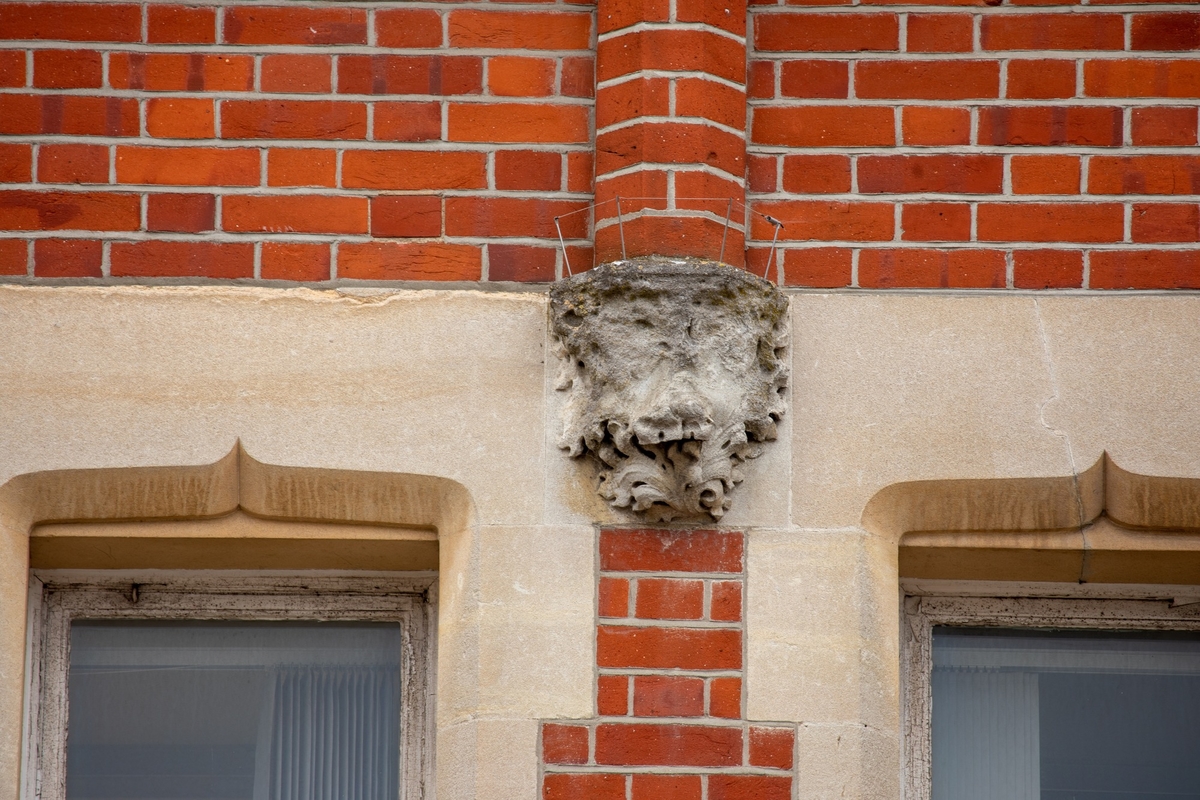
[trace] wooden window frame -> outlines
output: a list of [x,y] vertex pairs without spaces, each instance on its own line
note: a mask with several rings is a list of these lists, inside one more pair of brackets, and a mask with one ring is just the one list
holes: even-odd
[[21,793],[25,800],[66,800],[66,736],[68,728],[67,679],[70,625],[74,620],[118,619],[279,621],[296,620],[393,622],[401,624],[403,641],[399,800],[433,800],[433,763],[436,643],[436,577],[427,573],[372,575],[248,575],[244,573],[169,571],[138,573],[43,571],[31,575],[24,780]]

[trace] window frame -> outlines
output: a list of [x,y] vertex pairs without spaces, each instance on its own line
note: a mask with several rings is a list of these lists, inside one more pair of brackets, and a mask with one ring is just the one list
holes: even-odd
[[66,800],[66,750],[69,715],[67,685],[71,623],[76,620],[116,620],[120,619],[278,621],[283,620],[397,622],[403,630],[399,800],[432,800],[435,688],[437,576],[429,573],[389,573],[385,575],[271,575],[224,572],[88,573],[69,571],[41,571],[31,575],[30,594],[25,773],[21,795],[28,800]]
[[939,590],[925,580],[922,587],[902,586],[901,675],[901,721],[903,766],[902,789],[903,800],[931,800],[932,630],[938,626],[1112,630],[1165,630],[1200,631],[1200,587],[1044,586],[1040,587],[953,583]]

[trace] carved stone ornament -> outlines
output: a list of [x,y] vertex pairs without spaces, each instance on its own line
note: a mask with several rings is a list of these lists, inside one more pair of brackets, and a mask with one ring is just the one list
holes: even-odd
[[651,256],[613,262],[556,283],[550,291],[552,323],[564,362],[558,389],[569,392],[560,446],[576,458],[591,453],[600,465],[599,494],[616,508],[630,508],[652,521],[700,517],[720,519],[730,506],[729,492],[742,480],[741,463],[761,453],[761,443],[776,438],[776,423],[784,415],[788,370],[785,354],[788,346],[786,299],[774,285],[747,272],[714,261]]

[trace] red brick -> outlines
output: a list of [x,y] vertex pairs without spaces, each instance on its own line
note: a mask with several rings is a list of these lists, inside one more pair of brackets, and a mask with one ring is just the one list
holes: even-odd
[[807,12],[755,16],[754,46],[758,51],[850,52],[855,51],[893,51],[899,49],[899,25],[897,15],[888,13],[852,14],[816,14]]
[[71,95],[36,96],[15,94],[0,94],[0,134],[54,134],[120,136],[137,136],[139,131],[138,101],[132,99]]
[[373,136],[375,140],[413,142],[438,140],[441,136],[441,104],[437,102],[417,103],[390,103],[380,102],[374,104]]
[[332,58],[326,55],[267,55],[262,58],[261,67],[261,87],[264,92],[291,93],[328,93],[331,89]]
[[1113,203],[1092,204],[1044,203],[984,203],[977,207],[977,232],[979,241],[1058,242],[1119,242],[1123,236],[1123,210],[1121,205]]
[[338,89],[339,93],[389,95],[418,94],[447,95],[479,94],[482,90],[483,59],[475,56],[435,56],[343,55],[338,58]]
[[591,98],[595,95],[595,60],[590,57],[568,57],[562,59],[560,86],[560,94],[566,97]]
[[632,800],[701,800],[701,777],[697,775],[669,775],[637,774],[632,777]]
[[903,205],[902,213],[903,240],[908,241],[966,241],[970,239],[970,206],[964,203],[919,203]]
[[1134,204],[1132,211],[1132,240],[1139,243],[1190,242],[1200,241],[1200,206],[1194,203],[1187,204]]
[[1013,283],[1015,288],[1032,289],[1080,288],[1082,284],[1083,262],[1082,253],[1078,251],[1040,250],[1015,250],[1013,254]]
[[669,81],[664,78],[655,78],[643,79],[638,78],[602,88],[598,90],[596,107],[596,126],[601,130],[615,124],[639,117],[656,116],[666,116],[670,114]]
[[0,29],[6,39],[41,39],[75,41],[137,42],[141,40],[141,7],[135,4],[113,3],[38,2],[34,3],[0,3]]
[[40,146],[38,158],[38,181],[42,183],[107,183],[109,175],[109,150],[108,146],[75,144],[49,145]]
[[744,36],[746,32],[746,0],[737,0],[727,3],[714,3],[709,0],[676,0],[676,21],[684,23],[704,23],[737,36]]
[[339,246],[337,273],[342,278],[384,280],[461,281],[480,281],[482,260],[480,250],[477,246],[437,243],[396,243],[372,242],[360,244],[345,243]]
[[858,159],[858,180],[860,193],[902,193],[925,192],[954,193],[1000,193],[1003,182],[1003,160],[1001,156],[985,155],[931,155],[927,156],[863,156]]
[[492,143],[513,142],[548,143],[552,142],[585,143],[590,140],[590,132],[588,108],[583,106],[515,103],[491,104],[476,103],[466,104],[455,103],[450,106],[448,118],[449,140],[461,142],[487,142]]
[[1007,67],[1007,80],[1006,97],[1017,99],[1045,99],[1074,97],[1076,93],[1076,65],[1074,61],[1056,59],[1016,60],[1009,60]]
[[1132,109],[1132,144],[1142,146],[1185,146],[1197,144],[1197,109],[1193,107],[1152,107]]
[[598,5],[598,32],[604,34],[644,22],[665,22],[669,20],[669,0],[602,0]]
[[748,66],[747,91],[749,97],[754,99],[775,98],[775,61],[751,61]]
[[367,44],[366,9],[346,8],[316,8],[293,5],[285,7],[248,6],[227,8],[224,17],[224,41],[231,44],[301,45]]
[[1175,250],[1162,251],[1147,250],[1143,251],[1094,251],[1090,257],[1090,289],[1200,289],[1200,250],[1183,251]]
[[260,157],[257,150],[247,148],[167,147],[118,146],[116,161],[117,181],[126,184],[189,185],[196,186],[252,186],[260,183]]
[[97,240],[63,239],[37,239],[34,245],[34,276],[39,277],[57,278],[72,277],[101,277],[102,243]]
[[491,243],[488,246],[488,280],[493,281],[532,282],[550,282],[555,280],[558,248],[553,246],[543,247],[524,245],[511,245]]
[[819,248],[812,248],[777,250],[776,260],[782,259],[784,268],[784,285],[816,288],[837,288],[849,286],[851,282],[852,252],[845,248]]
[[[853,203],[829,201],[774,201],[759,204],[754,208],[757,212],[769,215],[783,222],[785,226],[780,232],[779,241],[814,240],[879,241],[892,239],[894,228],[893,206],[889,203]],[[775,230],[765,221],[755,216],[751,219],[753,238],[771,240]]]
[[[627,253],[630,257],[665,252],[714,259],[718,257],[725,234],[724,222],[696,216],[639,216],[625,221],[624,228]],[[597,256],[602,262],[622,257],[617,226],[598,228],[596,240]],[[732,266],[739,266],[742,260],[743,246],[741,232],[732,228],[728,233],[724,259]]]
[[608,774],[549,774],[544,777],[542,796],[542,800],[625,800],[626,777],[622,775]]
[[748,155],[747,190],[753,193],[768,193],[776,191],[777,185],[777,169],[778,161],[775,155]]
[[784,777],[746,775],[715,774],[709,777],[708,800],[788,800],[792,797],[791,789],[792,777]]
[[146,102],[146,130],[149,135],[158,138],[212,138],[215,132],[214,101],[207,99],[169,98],[154,98]]
[[661,29],[634,31],[599,43],[597,54],[597,80],[606,81],[643,70],[691,71],[702,72],[737,83],[745,81],[746,50],[737,42],[709,31]]
[[375,21],[377,46],[387,48],[425,48],[440,47],[443,43],[441,13],[430,9],[380,9],[375,12]]
[[94,192],[83,192],[0,190],[0,230],[60,230],[131,231],[140,229],[140,202],[137,195]]
[[894,109],[885,107],[821,106],[789,108],[755,107],[752,112],[752,142],[759,144],[805,147],[845,146],[850,147],[893,146],[895,142]]
[[33,83],[34,87],[63,89],[78,88],[99,88],[102,84],[102,75],[103,67],[101,53],[97,51],[81,50],[35,50],[33,62]]
[[588,728],[579,726],[543,723],[542,728],[542,740],[543,762],[547,764],[583,764],[588,762]]
[[210,194],[170,194],[152,193],[147,195],[147,231],[194,233],[212,231],[215,226],[215,196]]
[[743,213],[738,204],[744,202],[745,192],[740,182],[704,172],[693,170],[680,170],[675,173],[676,209],[708,212],[722,219],[731,218],[734,224],[739,221]]
[[744,130],[746,119],[746,92],[702,78],[680,78],[675,81],[676,97],[675,117],[698,117],[713,121],[737,130]]
[[152,4],[147,6],[147,41],[151,43],[214,43],[216,39],[216,9],[211,7],[198,7],[174,5],[160,5]]
[[980,144],[1003,145],[1052,145],[1119,146],[1123,139],[1123,116],[1120,108],[1053,106],[1049,107],[987,107],[980,109],[979,117],[978,140]]
[[907,22],[907,40],[906,48],[908,52],[970,52],[973,48],[973,19],[971,15],[963,14],[909,14]]
[[984,50],[1120,50],[1124,48],[1124,22],[1119,14],[1071,14],[985,15],[982,21],[981,44]]
[[592,152],[573,152],[567,154],[567,191],[574,192],[585,192],[592,193],[594,189],[594,166]]
[[271,186],[311,186],[332,187],[336,185],[336,170],[337,154],[335,150],[329,149],[299,148],[272,148],[268,151],[267,174],[267,183]]
[[[569,200],[546,200],[538,198],[448,197],[445,202],[446,236],[513,236],[558,239],[554,218],[584,208],[584,202]],[[585,214],[574,214],[561,220],[563,236],[570,238],[586,238],[587,221]]]
[[552,95],[554,91],[555,73],[556,67],[554,59],[517,56],[496,56],[488,59],[488,86],[491,94],[501,96],[527,97]]
[[1004,254],[998,251],[936,250],[914,249],[884,250],[867,249],[860,252],[858,269],[859,285],[865,288],[1004,288],[1006,279],[1006,267]]
[[266,280],[309,281],[324,281],[330,278],[331,255],[329,244],[264,242],[262,246],[261,263],[261,277]]
[[739,631],[719,629],[641,628],[601,626],[597,633],[597,662],[602,667],[709,669],[741,669],[741,635]]
[[407,190],[445,189],[486,189],[486,156],[480,152],[430,151],[373,151],[355,149],[343,153],[342,185],[347,188]]
[[1140,60],[1096,60],[1086,62],[1084,68],[1084,83],[1086,95],[1096,97],[1150,97],[1191,98],[1200,97],[1200,60],[1180,60],[1162,61]]
[[442,236],[442,202],[440,197],[431,195],[374,196],[371,200],[371,234],[376,237],[429,238]]
[[1081,171],[1080,160],[1078,156],[1034,155],[1032,156],[1014,156],[1011,161],[1011,175],[1012,193],[1017,194],[1078,194],[1081,189]]
[[851,186],[850,157],[837,155],[789,155],[784,157],[783,170],[783,191],[795,194],[833,193],[850,192]]
[[703,582],[696,580],[642,578],[637,583],[636,617],[646,619],[700,619],[703,614]]
[[711,716],[723,718],[736,719],[741,718],[741,679],[734,677],[711,678],[709,687],[710,701],[709,712]]
[[500,49],[512,48],[556,51],[589,49],[591,44],[591,15],[586,13],[556,11],[552,12],[534,12],[467,10],[451,11],[449,22],[449,42],[452,47]]
[[971,119],[970,110],[963,108],[954,108],[909,106],[902,109],[902,135],[905,144],[923,146],[965,145],[970,143],[971,131]]
[[740,728],[694,725],[636,724],[600,724],[596,730],[596,763],[608,765],[696,766],[740,766],[742,759],[742,732]]
[[193,277],[230,279],[254,277],[254,245],[247,243],[186,242],[180,241],[143,241],[139,242],[114,242],[110,249],[110,268],[112,277]]
[[1090,160],[1087,190],[1094,194],[1189,194],[1200,193],[1200,156],[1186,156],[1148,155],[1144,156],[1095,156]]
[[24,87],[26,83],[26,55],[24,51],[18,50],[2,50],[0,54],[0,87],[11,88]]
[[223,138],[236,139],[272,138],[289,139],[362,139],[366,133],[366,106],[361,103],[334,101],[271,100],[257,101],[230,100],[221,103],[221,134]]
[[598,603],[598,613],[599,617],[622,618],[629,616],[629,593],[630,583],[628,579],[620,578],[602,577],[599,582]]
[[225,231],[348,234],[366,234],[368,230],[368,198],[354,197],[310,195],[267,196],[229,195],[222,200],[222,225]]
[[660,122],[629,126],[601,134],[597,138],[597,176],[641,163],[656,164],[683,164],[690,165],[706,164],[734,176],[744,175],[745,141],[741,137],[705,124],[678,122]]
[[612,571],[646,571],[659,572],[676,571],[722,573],[741,573],[743,562],[743,538],[742,533],[709,531],[627,530],[603,530],[600,536],[601,569]]
[[794,759],[795,733],[792,728],[774,727],[750,727],[749,732],[749,762],[750,766],[784,769],[792,769]]
[[[32,177],[32,147],[27,144],[10,144],[0,143],[0,183],[21,183],[30,181]],[[51,145],[42,145],[41,153],[45,153]]]
[[930,62],[866,61],[857,63],[855,75],[856,95],[861,98],[898,99],[960,99],[997,97],[999,90],[999,63],[992,61],[938,61]]
[[186,91],[190,92],[213,91],[246,92],[253,90],[254,62],[251,56],[165,53],[112,53],[109,63],[109,82],[112,88],[153,91]]
[[781,68],[780,90],[783,97],[816,98],[848,98],[849,76],[849,62],[839,61],[795,60],[783,62]]
[[629,713],[628,693],[629,685],[629,677],[622,675],[602,675],[598,677],[597,708],[598,714],[602,716],[623,716]]
[[1150,13],[1133,15],[1131,30],[1131,49],[1137,51],[1183,51],[1200,49],[1200,13]]
[[695,717],[702,716],[704,712],[704,682],[702,678],[673,676],[636,676],[634,680],[633,712],[635,716],[648,717]]
[[0,275],[26,275],[28,270],[28,248],[26,240],[14,239],[0,239]]
[[716,621],[741,621],[742,613],[742,585],[740,581],[714,581],[711,588],[710,619]]

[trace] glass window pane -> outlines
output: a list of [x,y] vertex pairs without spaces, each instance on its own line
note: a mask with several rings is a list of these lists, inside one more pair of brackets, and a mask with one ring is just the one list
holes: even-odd
[[932,692],[932,800],[1195,800],[1200,799],[1200,635],[1189,632],[1128,632],[973,629],[943,627],[934,629]]
[[392,800],[398,797],[401,629],[396,623],[79,621],[72,625],[68,683],[67,798],[74,800]]

